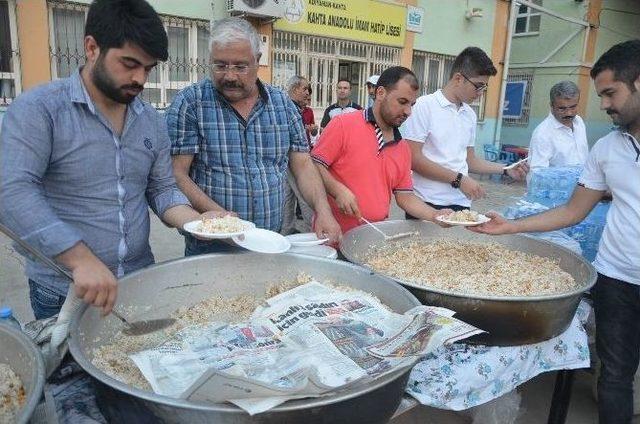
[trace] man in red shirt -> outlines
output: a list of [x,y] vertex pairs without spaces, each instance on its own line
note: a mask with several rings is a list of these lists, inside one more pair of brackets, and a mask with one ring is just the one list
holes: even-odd
[[360,225],[362,216],[370,221],[383,221],[389,214],[391,196],[393,192],[398,205],[408,213],[424,220],[434,221],[437,216],[448,214],[450,210],[436,211],[414,195],[411,177],[411,154],[407,142],[402,138],[398,128],[409,116],[418,94],[418,83],[414,74],[407,68],[397,66],[386,69],[379,77],[374,107],[337,116],[332,119],[322,133],[311,155],[319,169],[328,194],[332,211],[343,232]]

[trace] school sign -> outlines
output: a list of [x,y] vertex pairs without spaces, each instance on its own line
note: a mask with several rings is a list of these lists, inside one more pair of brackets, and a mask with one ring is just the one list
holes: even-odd
[[274,22],[274,29],[278,30],[336,38],[400,47],[404,46],[406,27],[406,19],[407,10],[405,6],[383,3],[373,0],[286,0],[285,17]]

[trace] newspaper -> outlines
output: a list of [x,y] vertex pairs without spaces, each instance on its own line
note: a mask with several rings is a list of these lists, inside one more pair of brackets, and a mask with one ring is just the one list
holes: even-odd
[[213,323],[185,328],[158,347],[130,355],[156,393],[177,398],[213,402],[229,401],[254,414],[268,410],[290,399],[321,396],[362,383],[413,364],[416,356],[423,356],[446,344],[480,333],[478,329],[452,317],[453,312],[442,308],[419,306],[401,315],[391,311],[372,295],[360,291],[336,289],[313,281],[266,300],[245,323]]

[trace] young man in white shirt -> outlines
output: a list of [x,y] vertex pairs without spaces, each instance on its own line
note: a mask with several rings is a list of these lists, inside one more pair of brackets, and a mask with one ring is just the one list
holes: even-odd
[[531,169],[543,167],[582,166],[586,161],[589,150],[586,135],[585,125],[581,117],[577,115],[577,109],[580,97],[580,93],[576,84],[570,81],[561,81],[553,86],[550,91],[550,104],[551,110],[547,118],[538,125],[532,134],[529,153],[529,165]]
[[478,98],[487,89],[489,77],[496,75],[497,71],[486,53],[477,47],[467,47],[455,58],[450,74],[450,79],[444,88],[433,93],[419,98],[403,129],[404,138],[408,140],[412,153],[412,163],[414,190],[418,196],[431,206],[438,209],[445,208],[456,210],[468,209],[472,201],[484,196],[485,192],[479,183],[467,175],[470,172],[485,174],[504,174],[519,180],[525,177],[529,166],[523,163],[515,168],[507,170],[500,164],[484,160],[475,156],[474,146],[476,135],[477,116],[469,104]]
[[596,348],[602,363],[602,370],[598,382],[599,423],[631,423],[633,411],[633,381],[640,357],[640,142],[640,40],[631,40],[614,46],[597,61],[591,71],[597,93],[601,100],[601,108],[609,114],[618,128],[599,140],[592,149],[586,162],[584,171],[570,201],[564,205],[541,214],[513,221],[507,220],[495,213],[489,213],[491,221],[473,230],[489,234],[501,234],[536,231],[549,231],[573,225],[583,220],[609,189],[613,194],[613,199],[594,265],[598,272],[598,280],[593,291],[596,322]]

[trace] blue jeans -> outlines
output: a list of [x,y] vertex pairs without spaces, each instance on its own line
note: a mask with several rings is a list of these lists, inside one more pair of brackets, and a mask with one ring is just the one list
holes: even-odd
[[601,373],[597,383],[599,419],[600,424],[630,424],[633,414],[633,382],[640,358],[640,287],[599,274],[593,295],[594,299],[596,326],[596,344],[597,352],[602,364]]
[[239,247],[231,245],[219,240],[205,241],[188,236],[185,236],[185,257],[213,253],[232,253],[244,250]]
[[60,310],[66,298],[66,297],[30,279],[29,278],[30,298],[30,302],[36,320],[48,318],[59,313]]

